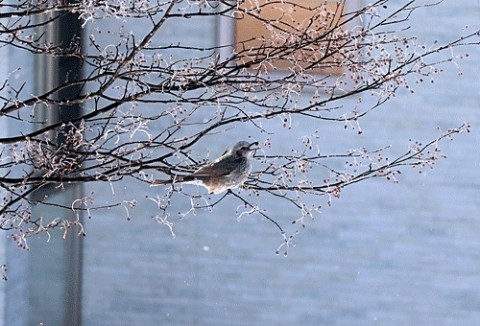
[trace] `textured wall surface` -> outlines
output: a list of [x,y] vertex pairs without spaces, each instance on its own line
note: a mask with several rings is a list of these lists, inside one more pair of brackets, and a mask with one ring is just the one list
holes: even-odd
[[[420,175],[414,170],[404,171],[399,184],[390,184],[383,180],[373,180],[346,189],[331,208],[325,208],[321,217],[301,232],[287,258],[272,254],[281,240],[273,225],[258,218],[243,218],[238,223],[233,213],[238,204],[226,202],[211,214],[200,214],[180,220],[174,219],[176,238],[172,240],[167,229],[148,218],[155,214],[155,204],[145,202],[141,212],[134,212],[130,222],[121,209],[87,221],[84,264],[84,303],[83,320],[86,325],[293,325],[370,325],[475,325],[480,323],[480,199],[480,149],[479,80],[480,52],[471,48],[470,59],[461,63],[464,76],[458,79],[455,65],[446,66],[446,71],[437,77],[434,85],[419,85],[414,96],[404,92],[362,122],[363,136],[350,137],[340,126],[323,125],[319,127],[325,138],[326,152],[344,148],[343,135],[352,141],[352,147],[364,144],[372,148],[389,144],[399,153],[406,149],[409,138],[424,141],[436,134],[436,128],[447,129],[469,121],[473,126],[472,132],[442,146],[448,160],[441,160],[434,169]],[[448,1],[440,7],[419,11],[412,22],[421,42],[437,38],[444,41],[454,38],[463,25],[478,25],[479,3],[474,1]],[[288,207],[270,207],[270,213],[284,223],[293,219]],[[211,26],[201,26],[186,31],[191,38],[209,35]],[[212,138],[211,155],[221,154],[226,141]],[[117,193],[146,191],[126,184],[115,187]],[[249,129],[231,131],[226,139],[240,139],[249,133]],[[297,140],[286,134],[279,144]],[[175,37],[183,37],[182,29],[175,29]]]
[[[8,236],[8,232],[2,231],[0,234],[0,265],[7,264],[8,269],[7,273],[8,279],[7,283],[1,280],[0,291],[0,325],[27,325],[27,321],[29,308],[27,290],[27,256],[25,252],[18,249],[16,245]],[[19,89],[21,85],[26,82],[20,95],[25,97],[32,93],[34,72],[33,71],[33,57],[12,47],[2,46],[0,49],[0,80],[3,82],[7,78],[11,78],[10,85],[14,88]],[[22,124],[12,119],[0,119],[0,137],[6,137],[18,134],[18,130],[22,130]],[[3,96],[11,96],[6,93],[7,89],[5,88],[0,91]],[[23,69],[17,70],[19,63],[23,65]],[[4,175],[7,171],[0,169],[0,174]],[[4,195],[3,187],[0,191],[0,196]],[[1,145],[0,150],[4,150]]]

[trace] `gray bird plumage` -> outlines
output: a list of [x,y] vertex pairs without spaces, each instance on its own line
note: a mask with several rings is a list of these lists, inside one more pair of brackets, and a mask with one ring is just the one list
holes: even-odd
[[247,179],[251,171],[251,163],[254,151],[258,148],[252,147],[258,145],[258,142],[250,143],[244,141],[240,141],[232,147],[226,150],[225,153],[213,161],[201,167],[190,175],[183,176],[179,175],[174,176],[171,180],[165,180],[157,179],[153,180],[151,186],[156,186],[164,184],[177,182],[201,185],[207,189],[209,193],[218,194],[227,190],[241,186]]

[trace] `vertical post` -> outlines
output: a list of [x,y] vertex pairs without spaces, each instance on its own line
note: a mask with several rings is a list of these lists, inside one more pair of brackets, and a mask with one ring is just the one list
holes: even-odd
[[[56,64],[50,69],[55,69],[57,85],[63,85],[80,79],[82,74],[82,61],[80,57],[73,55],[81,52],[81,38],[82,32],[81,25],[78,14],[66,12],[56,21],[56,34],[57,42],[65,52],[65,55],[57,57]],[[67,252],[65,264],[67,265],[66,272],[65,314],[64,325],[80,325],[81,317],[81,255],[82,253],[81,238],[71,231],[67,238],[66,250]],[[74,104],[62,105],[58,108],[59,121],[66,122],[71,121],[81,115],[81,105],[75,102]],[[78,98],[82,90],[80,84],[76,84],[63,89],[58,92],[58,99],[67,99]],[[70,205],[76,199],[80,197],[81,193],[80,185],[76,184],[73,188],[66,191],[64,200]],[[57,138],[57,142],[63,142],[64,135],[60,134]],[[64,1],[63,3],[74,3],[75,1]],[[68,127],[63,132],[68,133]]]
[[[28,319],[30,323],[35,324],[43,321],[45,325],[52,324],[73,326],[81,324],[81,284],[82,242],[75,232],[71,230],[65,240],[61,240],[62,234],[56,233],[48,243],[45,238],[32,239],[28,270],[29,284],[29,301],[31,306]],[[67,103],[67,99],[77,98],[82,90],[79,84],[67,85],[82,78],[82,60],[74,54],[81,52],[82,30],[78,15],[64,10],[54,13],[46,13],[41,19],[47,22],[42,31],[45,41],[59,47],[51,53],[37,56],[36,67],[36,93],[41,94],[56,88],[61,87],[53,96],[55,100],[64,100],[67,104],[55,105],[41,105],[36,108],[35,116],[41,127],[60,122],[69,122],[82,115],[81,104],[75,103]],[[81,197],[82,190],[79,184],[69,184],[60,192],[54,185],[41,188],[33,196],[41,198],[48,196],[50,202],[69,207],[75,199]],[[32,217],[60,217],[64,219],[76,219],[72,211],[39,204],[32,208]],[[49,137],[59,145],[63,144],[67,133],[71,127],[67,123],[65,128],[51,133]],[[74,1],[62,1],[63,5]]]

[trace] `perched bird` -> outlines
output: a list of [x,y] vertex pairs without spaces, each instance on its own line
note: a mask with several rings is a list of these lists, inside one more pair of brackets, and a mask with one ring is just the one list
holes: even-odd
[[186,183],[200,185],[206,188],[210,194],[218,194],[227,190],[241,186],[247,179],[251,171],[251,163],[254,151],[257,149],[258,142],[249,143],[245,141],[240,141],[232,147],[226,150],[225,153],[213,161],[201,167],[190,175],[175,175],[171,180],[165,180],[157,179],[153,180],[151,186],[156,186],[171,183]]

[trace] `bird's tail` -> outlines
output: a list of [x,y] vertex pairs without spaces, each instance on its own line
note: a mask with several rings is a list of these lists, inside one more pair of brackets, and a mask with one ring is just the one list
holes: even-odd
[[170,180],[154,179],[151,183],[150,187],[158,186],[170,183],[172,181]]
[[191,176],[181,176],[177,175],[172,179],[167,180],[163,179],[154,179],[151,183],[151,187],[163,185],[172,183],[181,182],[189,182],[194,180],[196,179]]

